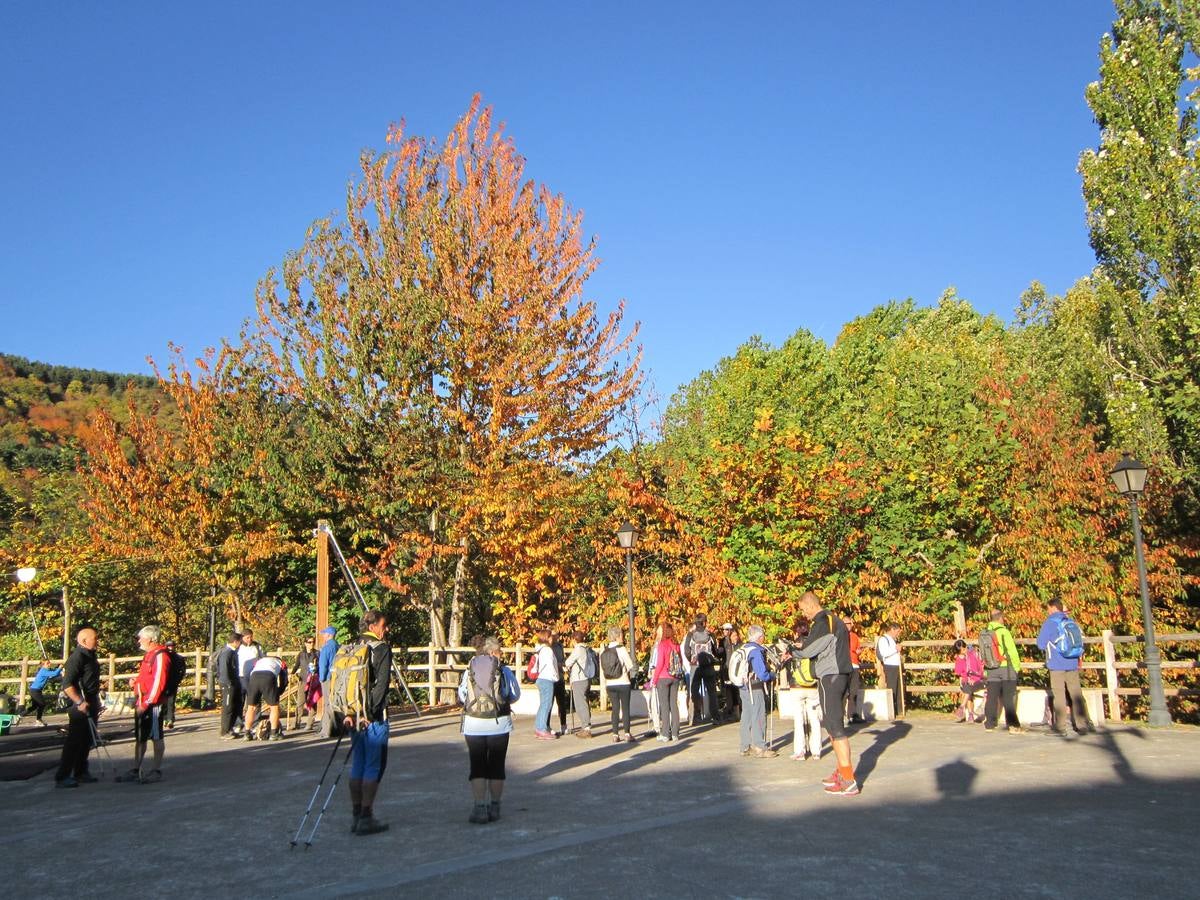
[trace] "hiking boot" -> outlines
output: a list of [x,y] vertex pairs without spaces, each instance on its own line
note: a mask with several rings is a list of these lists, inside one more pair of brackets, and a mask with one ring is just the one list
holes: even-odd
[[847,796],[856,796],[861,792],[857,781],[853,779],[846,781],[840,780],[836,785],[825,788],[825,792],[832,795]]
[[388,830],[389,825],[376,819],[373,815],[364,815],[359,820],[355,834],[358,836],[364,836],[383,832]]
[[258,736],[253,732],[245,732],[245,739],[248,741],[253,741],[258,740]]
[[276,730],[271,733],[269,740],[274,741],[279,741],[283,739],[283,734],[281,730]]
[[350,833],[353,834],[357,833],[357,831],[361,818],[362,818],[360,814],[352,814],[352,823],[350,827]]
[[1008,726],[1008,734],[1025,734],[1025,729],[1020,726]]
[[489,822],[489,809],[487,804],[483,803],[475,803],[468,820],[471,824],[485,824]]
[[124,773],[116,776],[114,780],[119,783],[141,783],[141,774],[139,769],[132,769]]
[[232,732],[228,732],[219,736],[222,741],[229,741],[238,739],[241,736]]
[[778,752],[769,748],[753,748],[752,755],[756,758],[775,758],[779,756]]
[[836,769],[834,772],[823,779],[821,783],[826,789],[837,785],[841,780],[840,774]]
[[488,821],[491,822],[497,821],[501,818],[500,809],[500,801],[496,800],[492,800],[488,807]]
[[71,776],[67,776],[62,779],[56,781],[55,788],[75,788],[79,786],[79,781]]
[[577,738],[584,739],[591,739],[593,736],[590,729],[583,729],[576,733]]
[[144,784],[156,783],[162,780],[162,771],[157,769],[151,771],[142,777],[141,782]]

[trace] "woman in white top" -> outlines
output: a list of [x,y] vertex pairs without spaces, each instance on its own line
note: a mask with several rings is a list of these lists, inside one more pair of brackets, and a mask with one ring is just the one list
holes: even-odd
[[501,662],[501,643],[496,637],[486,637],[480,653],[474,657],[463,675],[458,691],[459,698],[464,707],[462,729],[468,749],[470,764],[469,780],[475,805],[468,821],[480,824],[498,820],[505,778],[505,763],[510,734],[512,730],[511,703],[520,697],[520,688],[514,673]]
[[882,680],[893,695],[893,716],[898,719],[903,718],[904,711],[901,684],[901,671],[902,659],[898,639],[901,630],[895,623],[887,622],[884,627],[884,631],[876,640],[876,648],[877,663],[881,670]]
[[623,724],[624,740],[631,743],[635,740],[631,733],[631,678],[635,665],[628,651],[621,642],[622,635],[620,627],[612,626],[607,631],[608,643],[600,655],[601,670],[604,675],[611,709],[611,723],[613,743],[623,740],[617,726]]
[[588,739],[592,738],[590,710],[587,696],[592,677],[600,674],[594,670],[595,656],[587,642],[587,638],[583,631],[577,630],[573,634],[574,643],[573,650],[564,663],[572,696],[573,709],[579,714],[581,727],[576,733],[577,738]]
[[537,632],[538,643],[535,649],[536,665],[536,683],[539,693],[539,705],[535,720],[535,736],[541,740],[553,740],[558,736],[550,728],[550,716],[554,698],[555,688],[560,679],[558,661],[551,646],[549,629],[542,629]]

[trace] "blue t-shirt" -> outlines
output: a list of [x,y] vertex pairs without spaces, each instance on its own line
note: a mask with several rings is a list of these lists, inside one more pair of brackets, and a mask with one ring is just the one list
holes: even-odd
[[48,682],[54,679],[61,677],[62,667],[53,668],[47,667],[41,667],[28,687],[32,690],[42,690]]

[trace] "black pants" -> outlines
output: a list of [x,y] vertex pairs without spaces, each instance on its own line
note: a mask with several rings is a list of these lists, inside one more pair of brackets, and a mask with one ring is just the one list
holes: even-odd
[[89,713],[83,713],[73,706],[68,709],[68,727],[55,780],[61,781],[69,776],[78,777],[88,774],[88,756],[93,746],[93,734],[92,727],[95,723],[95,715],[99,708],[99,698],[93,698],[88,701]]
[[724,695],[724,714],[729,720],[740,719],[740,694],[737,688],[731,682],[722,681],[722,691]]
[[27,713],[34,712],[37,721],[41,722],[44,711],[47,705],[42,689],[30,689],[29,702]]
[[860,671],[859,667],[852,667],[849,680],[849,687],[847,697],[847,719],[859,717],[859,711],[858,704],[862,689],[862,683]]
[[885,678],[887,688],[891,691],[893,696],[894,714],[897,716],[903,715],[904,711],[900,680],[900,666],[894,666],[884,665],[883,667]]
[[1020,723],[1017,716],[1016,704],[1017,682],[1013,680],[988,680],[987,685],[987,691],[985,707],[985,728],[993,728],[998,724],[999,706],[1002,699],[1005,712],[1005,720],[1008,727],[1019,727]]
[[632,690],[629,684],[623,685],[608,685],[607,689],[611,710],[611,727],[614,734],[618,734],[618,725],[623,724],[623,733],[630,734],[631,724],[631,694]]
[[162,702],[162,717],[165,725],[172,726],[175,720],[177,694],[171,694],[163,697]]
[[702,666],[694,670],[690,678],[689,688],[692,704],[692,725],[696,725],[706,720],[713,720],[717,719],[716,703],[717,699],[716,672],[712,666]]
[[465,735],[470,761],[469,780],[482,779],[493,781],[505,781],[505,763],[509,740],[509,733],[493,735]]
[[242,713],[243,701],[243,694],[239,682],[231,685],[222,685],[222,705],[220,735],[228,734],[233,728],[235,723]]
[[554,700],[557,705],[560,724],[560,732],[565,734],[567,729],[568,707],[568,699],[566,686],[564,682],[560,680],[554,683]]

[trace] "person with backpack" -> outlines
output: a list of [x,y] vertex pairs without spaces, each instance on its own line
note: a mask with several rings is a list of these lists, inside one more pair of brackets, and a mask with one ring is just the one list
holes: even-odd
[[954,672],[960,680],[961,704],[955,715],[955,722],[972,723],[979,720],[975,713],[975,695],[986,687],[983,662],[977,650],[964,640],[960,639],[954,643]]
[[564,663],[568,674],[574,707],[580,718],[581,727],[576,733],[577,738],[586,739],[592,738],[590,708],[587,695],[593,679],[598,677],[598,661],[595,651],[588,645],[585,633],[577,630],[574,634],[574,645],[571,653]]
[[462,730],[469,754],[469,781],[474,804],[468,822],[482,824],[499,820],[505,777],[505,764],[510,735],[513,729],[511,706],[520,696],[520,688],[515,674],[501,662],[501,643],[495,636],[483,637],[480,650],[473,658],[463,676],[457,693],[463,706]]
[[800,609],[810,622],[809,635],[795,652],[801,659],[814,658],[813,673],[816,678],[821,712],[821,725],[830,738],[837,762],[836,770],[822,781],[826,793],[841,796],[857,796],[860,791],[852,761],[845,716],[850,677],[852,670],[849,649],[849,633],[841,619],[824,608],[816,594],[810,591],[801,597]]
[[678,741],[680,728],[677,695],[678,687],[684,676],[682,653],[679,644],[675,642],[673,626],[665,622],[661,627],[662,637],[655,645],[653,653],[654,661],[650,676],[649,685],[656,697],[659,720],[657,740],[663,742]]
[[904,704],[901,680],[902,657],[898,639],[901,631],[897,624],[888,621],[876,641],[875,648],[880,683],[885,685],[892,695],[893,701],[893,715],[895,719],[904,719]]
[[51,667],[49,658],[43,658],[40,666],[29,686],[29,700],[25,715],[34,713],[37,727],[42,728],[47,727],[42,718],[47,703],[42,693],[50,682],[61,677],[63,671],[62,667]]
[[1048,671],[1054,711],[1053,729],[1056,734],[1066,737],[1071,734],[1069,727],[1073,719],[1075,731],[1094,733],[1096,730],[1089,717],[1083,697],[1080,676],[1080,660],[1085,648],[1082,632],[1078,625],[1067,613],[1061,600],[1054,598],[1047,602],[1048,615],[1039,632],[1036,645],[1046,654],[1046,667]]
[[[161,702],[168,683],[170,671],[170,659],[165,646],[160,643],[161,629],[155,625],[142,627],[138,634],[139,647],[144,653],[133,687],[136,699],[134,764],[130,770],[116,778],[117,782],[146,784],[162,780],[161,767],[165,749]],[[153,767],[146,773],[142,769],[148,742],[153,744]]]
[[360,619],[360,633],[357,640],[339,648],[331,667],[331,690],[327,701],[342,728],[351,735],[349,789],[352,805],[351,834],[365,836],[386,831],[390,826],[374,817],[374,804],[382,777],[386,768],[389,731],[387,700],[392,670],[392,650],[385,639],[387,624],[385,613],[370,608]]
[[238,649],[241,644],[241,634],[235,631],[230,633],[227,643],[217,654],[214,665],[216,679],[221,687],[222,700],[220,726],[220,738],[231,741],[240,735],[237,724],[242,712],[244,701],[238,668]]
[[619,726],[623,725],[624,741],[631,743],[635,740],[631,732],[631,711],[632,677],[635,670],[635,664],[627,649],[623,646],[621,629],[617,626],[612,626],[607,630],[608,643],[599,658],[600,668],[604,675],[611,711],[611,726],[613,742],[620,742],[622,738]]
[[704,614],[695,616],[693,629],[685,636],[682,649],[684,658],[691,666],[689,689],[692,713],[691,724],[696,727],[706,721],[718,724],[720,719],[717,704],[716,640],[706,627],[707,619]]
[[767,665],[765,649],[762,644],[765,632],[761,625],[753,625],[748,628],[746,641],[735,648],[731,654],[729,662],[729,676],[732,684],[739,690],[741,706],[740,737],[740,755],[761,758],[778,757],[778,752],[766,745],[766,685],[775,678]]
[[998,723],[999,707],[1002,701],[1005,713],[1005,721],[1010,734],[1024,733],[1017,716],[1016,695],[1021,662],[1013,636],[1004,623],[1004,612],[996,608],[991,614],[989,623],[981,632],[979,644],[980,654],[984,664],[987,689],[984,726],[986,731],[994,731]]
[[550,730],[550,716],[557,686],[560,682],[560,673],[558,659],[551,645],[550,629],[544,628],[537,631],[537,643],[527,666],[526,674],[528,678],[536,683],[539,694],[539,704],[535,720],[535,737],[540,740],[553,740],[558,736]]
[[265,656],[256,661],[250,675],[246,712],[246,739],[251,742],[258,738],[255,728],[259,706],[265,705],[268,715],[268,739],[272,741],[282,740],[279,703],[281,694],[286,690],[288,679],[288,671],[285,663],[277,657]]
[[166,641],[165,647],[170,663],[168,682],[162,699],[163,713],[163,725],[165,729],[172,730],[174,725],[176,713],[176,701],[179,688],[186,677],[187,669],[187,660],[175,650],[175,641]]

